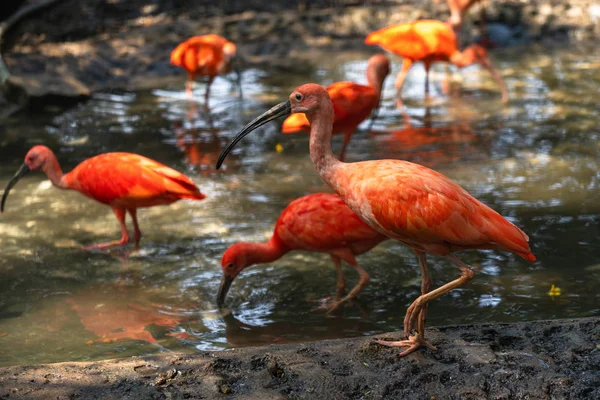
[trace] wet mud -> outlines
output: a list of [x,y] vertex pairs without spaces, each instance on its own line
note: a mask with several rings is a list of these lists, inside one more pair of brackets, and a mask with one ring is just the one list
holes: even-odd
[[[433,328],[426,330],[430,340],[437,347],[438,351],[424,350],[399,359],[397,349],[380,346],[371,337],[234,349],[229,351],[194,354],[168,354],[89,363],[68,363],[0,368],[0,399],[207,399],[220,398],[243,399],[541,399],[600,399],[600,317],[568,320],[544,321],[509,324],[487,324]],[[401,333],[389,333],[377,338],[400,339]]]

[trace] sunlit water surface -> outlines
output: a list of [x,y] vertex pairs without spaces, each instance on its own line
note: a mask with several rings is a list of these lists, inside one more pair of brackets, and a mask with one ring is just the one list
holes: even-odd
[[[100,359],[172,351],[219,350],[239,346],[357,336],[402,329],[404,309],[419,295],[420,272],[412,250],[395,242],[385,242],[358,259],[372,277],[356,304],[347,305],[339,316],[329,317],[315,307],[335,290],[335,269],[326,254],[291,253],[271,264],[249,268],[234,283],[226,303],[234,312],[223,317],[215,308],[215,296],[221,275],[220,258],[225,248],[238,241],[266,241],[281,210],[292,200],[309,193],[329,190],[314,170],[308,156],[308,135],[279,135],[279,123],[270,124],[247,137],[227,160],[225,171],[214,171],[214,164],[223,147],[247,121],[285,98],[296,85],[310,81],[326,84],[340,80],[364,81],[367,54],[349,53],[323,58],[320,67],[299,66],[299,72],[271,74],[255,69],[243,71],[243,99],[227,80],[216,79],[209,115],[200,104],[188,102],[183,91],[184,75],[153,90],[133,93],[101,93],[76,108],[14,117],[0,126],[0,187],[4,187],[31,146],[42,142],[55,150],[66,172],[87,157],[110,151],[127,151],[146,155],[188,174],[207,195],[207,200],[139,210],[143,236],[140,254],[127,255],[127,250],[83,252],[80,246],[119,238],[118,224],[109,208],[73,192],[54,189],[41,173],[30,173],[12,190],[0,222],[0,365]],[[485,71],[473,66],[454,76],[454,84],[441,84],[448,76],[443,65],[434,69],[431,99],[423,99],[424,69],[414,67],[404,87],[405,115],[395,106],[393,78],[387,80],[380,117],[370,133],[365,122],[352,140],[347,153],[349,160],[396,158],[422,163],[447,175],[527,232],[538,261],[531,264],[509,253],[470,250],[459,255],[477,271],[473,282],[431,303],[428,325],[600,316],[600,244],[599,129],[600,57],[589,49],[552,50],[516,49],[495,51],[493,58],[508,86],[512,101],[503,108],[493,81]],[[456,278],[460,272],[447,260],[429,257],[436,286]],[[354,269],[345,267],[350,286],[358,280]],[[561,296],[549,296],[551,284],[561,288]],[[204,88],[199,83],[196,94],[201,100]],[[341,137],[334,137],[334,152],[339,146]],[[399,60],[395,57],[393,74],[397,73]]]

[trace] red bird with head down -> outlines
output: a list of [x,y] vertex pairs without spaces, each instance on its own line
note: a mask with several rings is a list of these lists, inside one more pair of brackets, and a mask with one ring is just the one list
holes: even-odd
[[423,62],[426,70],[425,93],[429,92],[429,70],[432,63],[437,62],[449,62],[460,68],[476,63],[488,70],[501,89],[503,102],[508,101],[508,94],[505,86],[500,76],[493,66],[488,57],[485,48],[478,44],[474,44],[466,48],[463,52],[459,51],[456,36],[451,26],[441,21],[433,20],[420,20],[413,22],[390,26],[371,33],[365,38],[365,43],[371,45],[377,45],[404,58],[402,69],[397,76],[395,83],[399,98],[404,81],[409,70],[415,62]]
[[[368,282],[369,277],[365,270],[359,265],[355,257],[368,251],[387,238],[364,223],[354,212],[349,209],[340,197],[334,194],[317,193],[301,197],[291,202],[283,211],[278,219],[271,239],[266,243],[253,243],[239,242],[228,248],[223,255],[221,264],[223,276],[217,297],[217,305],[221,307],[233,281],[242,270],[255,264],[272,262],[280,258],[289,251],[298,250],[329,253],[337,269],[337,301],[327,307],[330,312],[355,297]],[[353,266],[359,274],[359,282],[348,295],[342,298],[345,291],[345,280],[341,267],[342,260]]]
[[[223,152],[217,164],[218,169],[231,148],[249,133],[274,118],[296,112],[305,113],[310,123],[310,157],[322,179],[330,186],[359,217],[376,231],[410,246],[416,252],[422,275],[421,295],[408,308],[404,321],[404,331],[409,339],[396,342],[378,341],[382,345],[409,347],[400,355],[406,355],[423,346],[433,348],[425,339],[424,324],[428,303],[453,289],[465,284],[473,278],[474,272],[453,253],[460,250],[477,249],[491,249],[513,252],[529,261],[536,261],[528,243],[529,238],[524,232],[486,205],[477,200],[456,183],[440,173],[420,165],[400,160],[380,160],[346,163],[337,160],[331,151],[331,139],[334,116],[333,106],[326,90],[317,84],[306,84],[297,88],[288,99],[272,108],[246,125]],[[429,275],[426,258],[427,253],[445,257],[452,261],[461,271],[460,277],[434,290]],[[417,331],[415,335],[409,336],[416,325]]]

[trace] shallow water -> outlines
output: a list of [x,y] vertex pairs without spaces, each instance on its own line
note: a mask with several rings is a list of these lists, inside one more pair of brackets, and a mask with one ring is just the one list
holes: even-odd
[[[76,108],[14,117],[0,125],[0,187],[4,187],[31,146],[42,142],[55,150],[66,172],[85,158],[107,151],[128,151],[143,154],[188,174],[208,197],[200,202],[182,201],[170,206],[141,209],[139,215],[143,236],[140,253],[128,255],[128,248],[84,253],[80,246],[118,238],[118,225],[110,209],[73,192],[54,189],[41,173],[30,173],[12,191],[0,220],[0,365],[93,360],[170,351],[216,350],[239,346],[367,335],[401,329],[404,310],[420,293],[420,272],[412,250],[389,240],[358,259],[372,278],[356,304],[347,305],[340,316],[328,317],[318,307],[321,299],[335,293],[335,269],[327,254],[291,253],[274,263],[247,269],[235,280],[226,303],[234,312],[224,317],[217,312],[214,301],[221,275],[219,258],[226,248],[239,240],[260,241],[268,239],[278,215],[290,201],[305,194],[329,190],[318,177],[308,157],[308,135],[280,135],[274,122],[247,137],[227,159],[224,171],[215,172],[214,165],[223,147],[247,121],[286,97],[295,86],[311,80],[326,84],[340,80],[364,81],[367,54],[346,53],[317,68],[306,64],[293,73],[270,74],[256,69],[244,71],[243,97],[223,78],[215,82],[209,115],[200,104],[186,101],[182,78],[152,90],[132,93],[101,93]],[[405,116],[395,107],[393,79],[387,81],[380,117],[370,133],[365,122],[348,147],[347,160],[399,158],[421,163],[446,174],[527,232],[538,261],[532,264],[506,252],[472,251],[458,254],[477,271],[473,282],[431,303],[427,325],[498,321],[519,321],[600,315],[600,254],[599,125],[600,59],[597,52],[575,48],[567,50],[529,49],[498,50],[492,56],[508,87],[512,102],[503,108],[493,81],[486,72],[472,66],[455,75],[449,95],[442,93],[446,67],[437,65],[432,76],[432,99],[423,100],[424,69],[415,66],[404,87]],[[445,259],[428,258],[436,286],[456,278],[459,271]],[[349,286],[357,282],[354,270],[345,266]],[[561,296],[548,295],[551,284],[561,288]],[[196,96],[202,98],[204,87],[199,83]],[[341,137],[334,137],[334,152],[339,147]],[[394,58],[394,76],[400,61]]]

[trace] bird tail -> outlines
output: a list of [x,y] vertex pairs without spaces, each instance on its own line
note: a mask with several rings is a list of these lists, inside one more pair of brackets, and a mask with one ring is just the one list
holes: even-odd
[[504,249],[512,252],[531,262],[537,261],[535,255],[531,252],[529,244],[529,237],[523,231],[496,212],[491,209],[487,217],[487,230],[492,239]]
[[207,196],[202,193],[198,191],[198,192],[188,194],[184,194],[180,196],[182,200],[183,199],[198,200],[203,200]]

